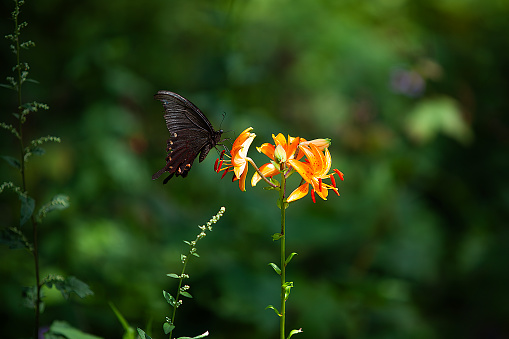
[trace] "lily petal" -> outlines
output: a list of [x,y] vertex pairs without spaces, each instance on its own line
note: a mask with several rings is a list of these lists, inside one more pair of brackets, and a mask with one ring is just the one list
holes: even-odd
[[306,182],[295,189],[290,195],[287,199],[287,202],[290,202],[295,201],[302,198],[308,194],[309,188],[309,184]]

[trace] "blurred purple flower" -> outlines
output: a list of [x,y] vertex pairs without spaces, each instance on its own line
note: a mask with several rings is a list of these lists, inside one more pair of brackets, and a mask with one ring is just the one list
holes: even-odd
[[422,76],[418,72],[411,70],[406,70],[400,68],[394,69],[391,73],[391,88],[394,92],[405,95],[411,97],[418,97],[422,95],[426,87],[426,83]]

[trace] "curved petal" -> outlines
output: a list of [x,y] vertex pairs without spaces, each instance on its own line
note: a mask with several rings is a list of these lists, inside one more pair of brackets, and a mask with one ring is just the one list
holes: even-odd
[[306,182],[295,189],[290,195],[287,199],[287,202],[290,202],[295,201],[302,198],[302,197],[306,196],[309,190],[309,184]]
[[233,151],[234,147],[242,145],[251,135],[254,139],[255,134],[249,132],[254,129],[251,127],[250,127],[246,129],[237,137],[232,146],[232,155],[234,154]]
[[270,159],[274,160],[274,156],[275,146],[271,144],[267,143],[263,143],[260,147],[257,147],[258,152],[262,153],[269,157]]
[[241,191],[246,191],[245,186],[245,182],[247,175],[247,168],[246,166],[246,170],[242,172],[239,181],[239,187]]
[[288,161],[293,168],[297,171],[306,182],[311,183],[312,183],[314,175],[313,169],[312,168],[309,164],[293,159],[289,159]]
[[287,144],[286,139],[283,134],[280,133],[276,136],[272,135],[273,138],[276,146],[278,145],[282,145],[285,149],[287,148]]
[[289,136],[289,145],[287,151],[287,159],[294,158],[294,155],[297,149],[300,142],[300,138],[299,137],[295,137],[295,138]]
[[[266,177],[271,177],[280,173],[276,168],[273,163],[268,162],[270,163],[263,164],[259,169],[262,174]],[[256,171],[252,178],[251,182],[252,186],[255,186],[262,178]]]

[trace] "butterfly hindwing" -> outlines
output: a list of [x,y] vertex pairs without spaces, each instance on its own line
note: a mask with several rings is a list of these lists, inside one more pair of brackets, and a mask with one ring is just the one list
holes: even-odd
[[162,183],[166,183],[173,175],[186,177],[196,157],[201,152],[199,159],[200,162],[204,160],[211,148],[216,146],[220,139],[223,130],[215,131],[209,121],[199,109],[187,99],[175,93],[167,91],[160,91],[153,97],[161,101],[165,110],[164,118],[168,129],[170,133],[170,137],[167,142],[167,151],[166,164],[163,168],[153,175],[152,179],[156,179],[165,172],[169,172],[169,176]]

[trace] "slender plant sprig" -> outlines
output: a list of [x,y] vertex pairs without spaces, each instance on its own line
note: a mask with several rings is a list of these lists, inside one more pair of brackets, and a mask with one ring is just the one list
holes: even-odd
[[[62,195],[57,195],[49,202],[40,207],[38,213],[34,215],[35,205],[35,199],[29,196],[26,179],[26,165],[31,155],[42,155],[46,152],[40,146],[47,142],[60,142],[60,138],[52,136],[41,137],[31,141],[25,146],[23,128],[29,114],[49,109],[48,105],[36,102],[22,102],[22,87],[27,82],[38,83],[29,77],[29,64],[21,61],[21,50],[36,46],[32,41],[21,42],[21,30],[27,26],[27,22],[20,22],[19,17],[24,0],[14,0],[15,6],[12,16],[14,24],[14,33],[5,36],[11,43],[10,47],[15,56],[16,63],[13,68],[14,76],[7,77],[7,84],[0,84],[1,87],[13,90],[16,94],[17,109],[13,115],[17,120],[17,127],[0,121],[0,127],[10,132],[17,140],[19,144],[19,158],[4,155],[0,156],[11,166],[19,170],[21,179],[21,186],[17,186],[12,182],[5,182],[0,185],[0,193],[8,188],[17,194],[21,203],[20,214],[20,226],[13,226],[0,230],[0,243],[8,245],[10,249],[24,248],[30,252],[33,258],[35,275],[35,286],[24,289],[25,299],[25,304],[34,309],[35,314],[34,321],[34,338],[37,339],[39,335],[40,319],[41,310],[43,305],[41,290],[43,286],[51,287],[55,286],[67,300],[71,291],[82,297],[93,294],[86,284],[73,277],[66,278],[54,275],[41,279],[40,275],[39,258],[38,226],[47,214],[54,210],[68,208],[69,197]],[[32,225],[32,244],[20,228],[30,220]]]
[[[200,232],[193,241],[183,241],[189,246],[189,250],[187,254],[181,254],[182,269],[180,274],[172,273],[166,275],[179,281],[175,297],[163,289],[163,296],[172,308],[172,316],[166,318],[163,328],[165,334],[169,334],[169,339],[173,339],[173,331],[175,328],[175,320],[177,308],[181,306],[183,302],[180,298],[181,296],[189,298],[193,298],[189,292],[190,286],[184,283],[184,279],[188,279],[189,275],[185,271],[191,257],[200,257],[197,252],[196,246],[199,240],[203,239],[207,235],[206,231],[212,231],[212,225],[216,223],[221,218],[225,211],[225,207],[221,207],[217,214],[210,219],[205,225],[198,226]],[[208,330],[204,333],[194,337],[181,337],[176,339],[196,339],[203,338],[209,335]],[[138,327],[138,333],[142,339],[150,339],[150,337],[142,330]]]

